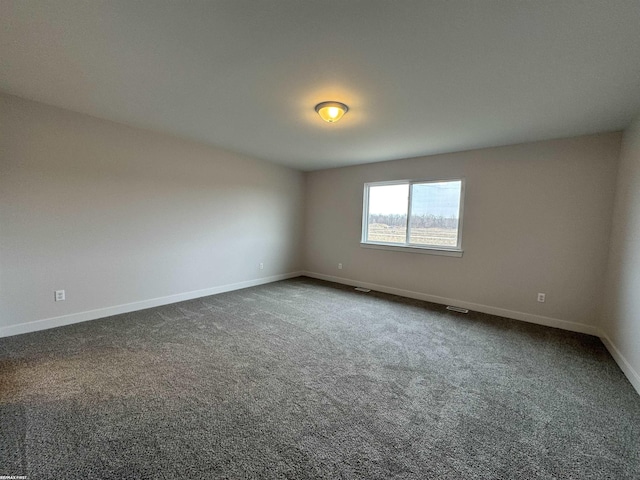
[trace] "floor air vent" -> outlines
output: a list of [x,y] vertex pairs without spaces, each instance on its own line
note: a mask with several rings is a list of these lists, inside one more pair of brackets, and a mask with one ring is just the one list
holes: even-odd
[[462,307],[451,306],[447,306],[446,309],[452,311],[456,312],[461,313],[467,314],[469,311],[468,309],[460,308]]
[[356,287],[355,290],[361,292],[367,293],[371,291],[371,290],[366,288],[360,287]]

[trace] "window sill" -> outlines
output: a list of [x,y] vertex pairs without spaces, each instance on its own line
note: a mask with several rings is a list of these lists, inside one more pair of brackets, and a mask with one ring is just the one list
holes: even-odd
[[458,257],[463,257],[463,250],[459,249],[451,248],[423,247],[413,246],[406,246],[378,243],[370,243],[360,242],[360,247],[367,248],[402,252],[409,253],[413,253],[445,256]]

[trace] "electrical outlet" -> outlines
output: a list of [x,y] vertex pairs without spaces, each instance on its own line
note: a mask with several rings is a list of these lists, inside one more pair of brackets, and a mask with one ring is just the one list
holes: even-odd
[[264,264],[262,263],[259,264],[259,269],[262,270],[264,269]]
[[338,263],[338,269],[342,269],[343,267],[342,263]]
[[537,297],[537,301],[541,303],[544,303],[546,300],[546,294],[544,293],[538,293]]
[[58,290],[54,292],[54,298],[56,302],[65,300],[65,290]]

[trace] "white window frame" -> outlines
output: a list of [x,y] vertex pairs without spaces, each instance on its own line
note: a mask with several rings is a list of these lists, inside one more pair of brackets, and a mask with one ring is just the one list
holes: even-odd
[[[462,244],[463,215],[464,209],[465,185],[465,178],[455,178],[416,180],[401,180],[364,183],[363,208],[361,242],[361,247],[395,251],[462,257],[463,253]],[[451,181],[457,181],[461,182],[460,203],[457,238],[457,246],[451,247],[432,245],[413,244],[409,242],[411,231],[410,223],[412,203],[412,193],[414,184],[436,183],[448,182]],[[367,238],[368,233],[369,201],[369,191],[371,186],[388,186],[391,185],[409,185],[407,213],[407,232],[404,244],[389,243],[370,241]]]

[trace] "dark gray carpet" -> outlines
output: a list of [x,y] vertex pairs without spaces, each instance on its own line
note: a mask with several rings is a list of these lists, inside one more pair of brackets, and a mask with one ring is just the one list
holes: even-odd
[[597,338],[476,313],[463,315],[446,312],[442,306],[377,293],[361,294],[347,287],[305,278],[291,280],[46,331],[0,339],[0,475],[27,475],[29,479],[341,478],[456,479],[640,479],[640,399]]

